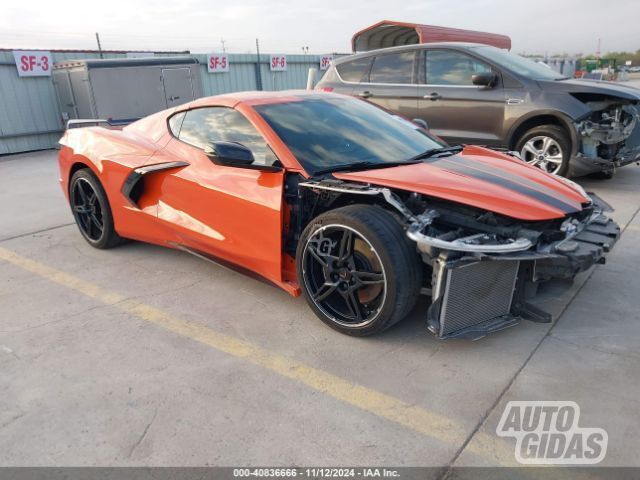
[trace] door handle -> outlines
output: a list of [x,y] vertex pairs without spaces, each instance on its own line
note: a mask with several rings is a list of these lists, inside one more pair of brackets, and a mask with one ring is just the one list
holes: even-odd
[[169,96],[169,101],[172,101],[177,100],[181,97],[177,96],[171,96],[170,98]]
[[369,91],[363,91],[358,94],[359,97],[367,99],[366,98],[374,97],[373,96],[373,94]]
[[435,92],[431,93],[423,96],[425,97],[422,98],[434,101],[440,99],[442,99],[442,96],[439,94]]

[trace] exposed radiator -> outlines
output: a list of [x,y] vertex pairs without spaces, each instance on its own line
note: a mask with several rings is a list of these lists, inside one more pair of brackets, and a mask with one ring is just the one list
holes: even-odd
[[484,261],[453,268],[444,267],[441,271],[439,280],[441,284],[439,288],[441,301],[439,316],[439,337],[453,336],[457,332],[481,323],[504,317],[510,314],[520,261]]

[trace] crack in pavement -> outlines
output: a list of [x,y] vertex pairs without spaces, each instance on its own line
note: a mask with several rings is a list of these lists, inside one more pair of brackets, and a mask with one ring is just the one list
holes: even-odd
[[0,242],[4,242],[25,237],[38,234],[47,232],[68,226],[75,225],[75,221],[70,223],[67,223],[54,226],[39,230],[33,231],[12,236],[8,237],[0,238]]
[[0,429],[3,429],[16,421],[26,415],[26,412],[22,412],[16,415],[15,415],[11,418],[1,424],[0,425]]
[[134,452],[137,448],[142,442],[146,436],[151,426],[154,422],[156,418],[158,413],[158,409],[156,408],[153,416],[149,423],[146,426],[142,433],[138,439],[132,446],[129,451],[127,458],[131,458]]
[[96,305],[91,307],[84,309],[76,313],[52,320],[20,329],[12,330],[0,330],[0,334],[6,334],[21,333],[37,329],[51,325],[63,322],[85,314],[95,310],[109,307],[109,305]]
[[[617,356],[623,358],[627,360],[636,360],[640,359],[640,355],[635,354],[632,352],[619,352],[615,351],[607,350],[589,345],[585,345],[577,342],[572,341],[565,337],[561,337],[553,334],[549,337],[555,340],[578,348],[587,349],[601,353],[607,355]],[[600,338],[602,337],[590,336],[586,338]]]

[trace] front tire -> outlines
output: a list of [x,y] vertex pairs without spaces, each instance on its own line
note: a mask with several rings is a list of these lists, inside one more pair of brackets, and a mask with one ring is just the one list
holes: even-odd
[[70,180],[69,193],[70,205],[77,225],[82,235],[91,246],[100,249],[107,249],[122,243],[123,239],[115,232],[111,209],[106,194],[100,182],[94,173],[88,169],[82,169],[75,172]]
[[326,324],[342,333],[355,336],[365,336],[381,332],[404,318],[414,306],[420,291],[422,276],[422,265],[414,245],[407,237],[399,222],[388,212],[378,206],[354,205],[333,210],[318,216],[303,231],[297,248],[296,261],[298,280],[307,303],[318,317]]
[[522,159],[529,164],[534,165],[549,173],[562,176],[566,176],[568,172],[571,152],[571,141],[566,131],[561,127],[554,125],[544,125],[530,129],[522,135],[516,144],[516,151],[520,152]]

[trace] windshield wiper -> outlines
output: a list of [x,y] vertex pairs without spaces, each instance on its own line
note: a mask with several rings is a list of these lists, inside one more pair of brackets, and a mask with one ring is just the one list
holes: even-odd
[[418,159],[409,159],[411,160],[387,162],[380,162],[360,161],[347,164],[341,164],[331,167],[314,171],[314,175],[329,173],[340,171],[361,170],[378,169],[419,163]]
[[414,161],[427,159],[437,155],[446,154],[450,154],[452,155],[460,152],[464,147],[460,145],[456,145],[458,146],[444,147],[436,148],[428,150],[409,159],[409,161]]

